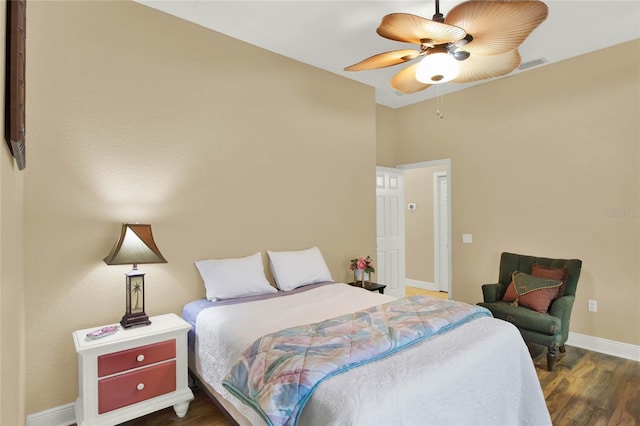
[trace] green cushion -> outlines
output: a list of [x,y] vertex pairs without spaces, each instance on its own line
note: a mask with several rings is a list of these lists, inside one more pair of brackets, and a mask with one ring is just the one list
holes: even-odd
[[521,272],[517,271],[512,274],[515,291],[521,296],[537,290],[552,288],[558,288],[563,282],[559,280],[552,280],[534,276]]
[[499,301],[491,303],[479,303],[479,305],[485,307],[491,311],[494,317],[513,323],[518,328],[530,330],[550,335],[554,335],[560,333],[561,327],[561,321],[560,319],[546,313],[542,313],[521,307],[515,306],[503,301]]

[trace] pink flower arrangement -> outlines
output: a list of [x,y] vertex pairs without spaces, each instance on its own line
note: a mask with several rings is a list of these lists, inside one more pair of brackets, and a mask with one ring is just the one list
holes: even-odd
[[358,269],[368,273],[372,273],[376,271],[373,266],[373,261],[370,256],[365,257],[363,256],[358,256],[357,258],[351,259],[350,264],[350,270],[354,270]]

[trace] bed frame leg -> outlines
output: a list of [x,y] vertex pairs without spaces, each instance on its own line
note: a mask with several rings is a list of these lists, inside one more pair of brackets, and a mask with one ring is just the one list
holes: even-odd
[[191,388],[194,393],[199,389],[199,382],[193,375],[191,369],[188,369],[188,384],[189,388]]

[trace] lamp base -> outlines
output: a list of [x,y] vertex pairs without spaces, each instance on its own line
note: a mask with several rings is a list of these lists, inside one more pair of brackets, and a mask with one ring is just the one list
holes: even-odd
[[151,324],[151,322],[146,314],[139,314],[129,315],[125,314],[122,318],[120,322],[121,326],[126,329],[127,328],[135,327],[140,326],[145,326]]

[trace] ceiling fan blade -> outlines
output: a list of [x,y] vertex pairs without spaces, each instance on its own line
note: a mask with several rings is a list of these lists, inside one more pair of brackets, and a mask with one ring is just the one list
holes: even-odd
[[375,69],[387,67],[403,63],[412,60],[421,54],[419,51],[408,49],[399,50],[382,53],[372,56],[357,63],[344,68],[345,71],[358,71]]
[[510,1],[478,1],[472,0],[460,4],[451,9],[445,19],[446,23],[464,28],[474,39],[461,48],[473,54],[486,55],[493,55],[510,51],[518,48],[534,29],[548,17],[548,8],[545,3],[536,0]]
[[380,25],[377,29],[377,33],[381,36],[396,41],[420,44],[434,45],[453,42],[464,38],[466,34],[465,30],[456,26],[434,21],[411,14],[401,13],[393,13],[383,17]]
[[405,94],[410,94],[418,92],[431,86],[432,85],[419,82],[416,78],[416,71],[418,64],[417,63],[403,69],[392,78],[391,83],[392,88]]
[[496,55],[476,55],[472,54],[469,58],[463,61],[459,62],[460,66],[460,70],[459,75],[451,82],[462,83],[467,83],[505,75],[516,69],[521,64],[521,58],[517,49],[508,52]]

